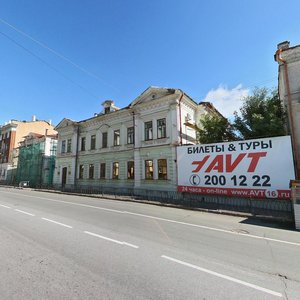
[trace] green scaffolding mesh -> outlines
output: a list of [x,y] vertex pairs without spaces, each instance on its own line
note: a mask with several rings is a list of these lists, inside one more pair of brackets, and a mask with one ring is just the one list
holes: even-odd
[[27,146],[23,146],[19,148],[18,164],[16,180],[18,184],[22,181],[29,181],[30,187],[51,186],[53,182],[53,176],[55,165],[56,145],[52,143],[51,147],[50,156],[45,156],[44,151],[45,145],[44,141],[40,143],[34,144]]

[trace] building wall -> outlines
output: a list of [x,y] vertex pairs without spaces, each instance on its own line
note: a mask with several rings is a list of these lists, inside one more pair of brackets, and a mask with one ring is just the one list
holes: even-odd
[[[77,122],[67,119],[62,120],[56,128],[58,132],[58,153],[56,163],[56,169],[54,177],[54,186],[62,187],[62,168],[68,167],[68,174],[66,187],[89,188],[101,189],[106,188],[131,191],[140,189],[155,190],[175,191],[177,187],[176,147],[181,144],[196,143],[196,130],[186,125],[186,121],[195,124],[205,110],[180,90],[157,88],[149,88],[136,99],[126,108],[105,114],[100,114],[90,119]],[[146,161],[153,162],[153,179],[146,178]],[[127,131],[129,127],[134,127],[134,144],[127,144]],[[127,163],[134,161],[134,179],[128,179]],[[146,139],[146,122],[152,122],[151,139]],[[117,180],[113,178],[113,163],[119,163],[119,175]],[[116,130],[120,130],[120,145],[114,145],[114,134]],[[72,141],[72,148],[70,152],[62,153],[64,143],[66,149],[68,139]],[[100,178],[100,164],[105,162],[105,178]],[[103,148],[102,136],[107,131],[108,140],[107,147]],[[166,126],[165,135],[159,136],[162,131],[157,128],[165,121]],[[91,149],[91,138],[94,134],[96,138],[96,145],[94,150]],[[82,152],[82,138],[85,138],[85,148]],[[94,171],[93,178],[89,178],[92,168]],[[148,176],[152,172],[152,168],[149,168]],[[167,169],[167,177],[163,174]],[[161,166],[159,171],[158,165],[159,161]],[[166,167],[161,165],[166,162]]]
[[[75,182],[76,159],[77,145],[77,131],[78,125],[74,126],[74,122],[70,121],[66,121],[63,126],[58,131],[58,135],[57,154],[56,158],[55,169],[53,179],[53,184],[56,186],[61,186],[62,184],[63,169],[67,167],[66,186],[74,186]],[[67,152],[67,141],[71,139],[71,147],[70,152]],[[62,143],[64,140],[66,144],[65,152],[63,152],[62,147]]]
[[45,121],[28,121],[24,122],[18,121],[13,121],[14,124],[17,124],[16,137],[13,147],[14,148],[18,147],[19,143],[24,140],[24,137],[28,135],[28,134],[32,132],[43,135],[46,134],[46,129],[48,135],[54,135],[58,133],[54,130],[54,126]]
[[17,170],[18,160],[18,148],[20,144],[28,134],[32,132],[43,135],[47,132],[49,134],[56,134],[54,127],[45,121],[20,121],[12,120],[7,124],[2,126],[1,132],[0,147],[1,154],[0,161],[0,181],[3,181],[7,183],[15,183]]
[[[289,119],[289,126],[288,130],[291,134],[291,124],[293,124],[295,134],[294,137],[297,149],[293,149],[297,153],[296,162],[298,166],[298,180],[300,177],[300,46],[290,47],[288,42],[278,44],[278,50],[276,53],[275,58],[279,64],[279,94],[282,101],[288,113]],[[284,63],[280,59],[286,61],[286,65],[288,73],[288,80],[290,92],[291,108],[291,112],[289,109],[289,104],[288,106],[289,99],[286,74]]]

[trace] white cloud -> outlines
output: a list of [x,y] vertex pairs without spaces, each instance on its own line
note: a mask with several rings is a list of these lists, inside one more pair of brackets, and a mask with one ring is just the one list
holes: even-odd
[[227,118],[232,119],[234,111],[238,111],[242,104],[242,99],[249,95],[249,89],[243,88],[241,83],[232,89],[230,89],[224,85],[219,85],[218,89],[214,89],[210,90],[203,101],[211,102],[216,108],[221,113]]

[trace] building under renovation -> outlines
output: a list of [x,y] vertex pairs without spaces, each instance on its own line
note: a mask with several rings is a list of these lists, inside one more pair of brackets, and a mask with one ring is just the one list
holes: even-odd
[[19,153],[18,154],[20,143],[32,132],[42,135],[49,134],[47,135],[57,134],[50,122],[42,120],[37,120],[35,116],[33,116],[31,121],[23,121],[11,120],[6,123],[1,127],[0,144],[0,183],[5,184],[16,184],[16,178],[18,161]]
[[25,137],[24,141],[22,141],[18,150],[18,163],[16,179],[16,183],[20,184],[19,183],[23,181],[28,181],[30,187],[45,187],[52,186],[53,181],[53,177],[55,166],[55,162],[57,147],[57,135],[55,134],[48,135],[46,131],[45,135],[35,133],[31,133]]

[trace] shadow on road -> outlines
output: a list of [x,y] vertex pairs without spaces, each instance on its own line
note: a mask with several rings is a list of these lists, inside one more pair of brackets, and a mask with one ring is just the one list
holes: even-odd
[[246,219],[240,222],[240,223],[245,224],[259,226],[267,227],[272,228],[282,229],[291,231],[296,231],[295,228],[294,222],[289,221],[283,222],[285,221],[279,221],[269,220],[259,219],[251,217],[250,217]]

